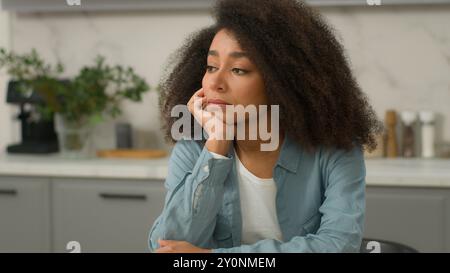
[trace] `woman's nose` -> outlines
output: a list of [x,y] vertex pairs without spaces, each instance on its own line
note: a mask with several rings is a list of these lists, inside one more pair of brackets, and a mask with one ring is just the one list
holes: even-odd
[[217,72],[208,76],[210,77],[207,78],[207,86],[209,90],[217,92],[224,92],[226,89],[226,80],[224,77],[223,73],[219,71],[215,71]]

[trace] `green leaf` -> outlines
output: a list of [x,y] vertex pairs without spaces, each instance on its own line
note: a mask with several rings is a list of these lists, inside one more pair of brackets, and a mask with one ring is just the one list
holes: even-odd
[[108,65],[104,56],[100,55],[96,56],[93,64],[84,66],[80,69],[78,74],[67,83],[60,83],[60,77],[64,70],[63,64],[59,62],[54,66],[45,62],[34,48],[30,53],[19,55],[0,47],[0,69],[5,68],[11,77],[21,82],[20,88],[24,93],[31,88],[40,93],[47,103],[40,108],[41,115],[46,117],[50,113],[58,112],[68,120],[77,121],[87,117],[93,123],[103,122],[103,112],[115,117],[121,114],[120,103],[128,99],[137,102],[142,100],[142,95],[151,89],[145,79],[135,73],[133,68],[120,65]]
[[89,123],[93,125],[99,124],[100,123],[104,121],[104,119],[101,113],[96,113],[92,115],[89,118]]

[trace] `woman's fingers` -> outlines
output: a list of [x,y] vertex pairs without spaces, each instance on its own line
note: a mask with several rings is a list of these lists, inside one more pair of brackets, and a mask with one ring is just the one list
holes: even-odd
[[204,97],[205,96],[203,88],[201,88],[195,93],[200,97]]
[[156,253],[166,253],[173,252],[174,248],[174,246],[177,242],[178,241],[166,240],[158,239],[158,243],[160,246],[161,247],[156,250]]
[[163,240],[159,239],[158,242],[160,244],[160,248],[156,249],[155,253],[208,253],[212,250],[200,248],[186,241],[167,240]]
[[159,239],[158,242],[161,245],[159,246],[164,246],[176,244],[184,241],[168,240]]
[[191,98],[188,104],[189,111],[193,114],[197,121],[203,126],[204,126],[205,122],[211,118],[211,114],[203,109],[206,107],[207,101],[206,97],[204,93],[203,88],[202,88],[197,91],[194,94]]
[[160,246],[161,247],[168,245],[169,243],[171,243],[166,240],[158,239],[158,243]]
[[194,99],[194,110],[201,111],[205,107],[206,101],[206,97],[200,97],[196,96]]
[[191,99],[194,98],[194,99],[197,98],[206,98],[205,95],[203,88],[200,88],[200,89],[196,91],[193,95]]
[[215,105],[207,105],[207,100],[203,87],[193,94],[188,103],[188,108],[189,110],[197,121],[208,134],[209,138],[216,139],[226,139],[227,137],[226,132],[230,130],[226,126],[231,126],[226,123],[225,111],[219,106]]
[[201,88],[193,94],[188,103],[187,103],[189,111],[192,113],[194,113],[194,109],[202,109],[205,107],[206,103],[206,98],[204,94],[203,88]]
[[168,246],[164,246],[166,247],[162,247],[155,250],[157,251],[154,252],[159,253],[169,253],[173,252],[173,251],[172,247]]

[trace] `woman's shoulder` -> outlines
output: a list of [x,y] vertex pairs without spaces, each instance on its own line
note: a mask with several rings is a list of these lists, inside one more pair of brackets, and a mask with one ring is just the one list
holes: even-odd
[[322,157],[330,159],[334,158],[335,159],[345,156],[359,156],[363,154],[363,147],[355,144],[351,147],[347,148],[329,147],[324,146],[320,146],[317,151],[319,156]]
[[[287,137],[286,142],[285,152],[287,157],[289,157],[289,161],[295,160],[297,157],[301,159],[302,164],[310,165],[319,163],[321,167],[325,167],[336,164],[342,161],[348,161],[348,160],[364,162],[364,151],[362,146],[355,143],[352,147],[346,148],[342,148],[331,146],[320,145],[312,149],[305,148],[301,145]],[[311,164],[306,164],[307,161]]]
[[352,166],[355,170],[359,167],[365,168],[364,151],[362,146],[358,145],[354,145],[354,146],[346,149],[342,148],[330,147],[320,147],[317,154],[322,169],[326,169],[330,170],[335,169],[339,169],[343,167]]

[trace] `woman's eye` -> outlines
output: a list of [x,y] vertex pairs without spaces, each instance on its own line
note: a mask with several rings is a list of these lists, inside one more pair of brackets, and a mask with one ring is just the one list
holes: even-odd
[[232,69],[232,71],[238,75],[245,75],[248,71],[242,69],[236,68]]
[[[236,68],[234,68],[233,67],[232,72],[238,75],[244,75],[249,72],[247,71],[242,69]],[[207,72],[211,73],[219,69],[213,66],[207,65],[206,68]]]
[[206,68],[207,71],[209,72],[213,72],[216,68],[212,66],[209,66],[209,64]]

